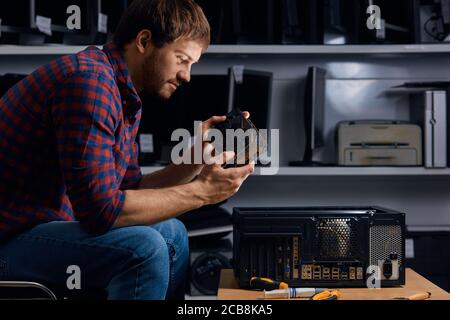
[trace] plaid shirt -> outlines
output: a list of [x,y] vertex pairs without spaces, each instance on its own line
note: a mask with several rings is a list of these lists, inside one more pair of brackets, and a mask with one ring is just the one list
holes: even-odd
[[92,46],[77,54],[65,56],[42,66],[10,89],[0,100],[0,240],[4,240],[42,223],[59,220],[68,221],[78,220],[85,229],[94,233],[103,233],[110,229],[122,209],[125,196],[123,190],[136,188],[141,178],[141,173],[137,162],[138,150],[135,140],[141,115],[141,101],[132,83],[123,57],[115,44],[109,43],[101,50]]

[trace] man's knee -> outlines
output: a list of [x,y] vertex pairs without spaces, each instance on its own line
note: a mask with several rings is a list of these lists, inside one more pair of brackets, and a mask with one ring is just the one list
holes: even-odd
[[[153,226],[166,240],[169,247],[169,251],[175,250],[175,257],[187,256],[189,251],[189,247],[188,234],[185,226],[180,220],[176,219],[170,219]],[[172,256],[174,254],[171,252]]]
[[153,229],[146,226],[133,226],[131,227],[126,227],[126,231],[127,235],[126,240],[126,244],[127,248],[134,257],[140,260],[144,260],[153,259],[158,262],[162,264],[168,263],[169,259],[167,251],[167,246],[165,240],[160,233]]

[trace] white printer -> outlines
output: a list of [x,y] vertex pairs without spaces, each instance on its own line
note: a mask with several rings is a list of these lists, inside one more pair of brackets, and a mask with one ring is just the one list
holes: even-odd
[[420,126],[406,122],[396,121],[387,121],[361,120],[359,121],[348,121],[340,122],[337,127],[338,160],[338,164],[344,166],[422,166],[422,131]]

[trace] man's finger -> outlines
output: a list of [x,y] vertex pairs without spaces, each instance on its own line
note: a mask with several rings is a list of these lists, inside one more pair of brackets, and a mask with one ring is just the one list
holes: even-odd
[[216,156],[211,158],[211,164],[214,164],[221,165],[229,161],[234,158],[235,154],[235,152],[233,151],[226,151]]
[[249,175],[253,173],[254,169],[254,164],[250,163],[246,165],[245,166],[229,168],[227,169],[226,170],[231,173],[234,173],[242,177],[248,176]]
[[208,128],[214,125],[224,121],[226,120],[226,116],[212,116],[212,117],[203,122],[203,124],[208,126]]

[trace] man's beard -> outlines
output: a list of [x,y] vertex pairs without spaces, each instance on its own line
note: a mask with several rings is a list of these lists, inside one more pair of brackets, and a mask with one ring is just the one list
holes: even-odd
[[152,55],[145,59],[143,67],[144,69],[144,91],[153,96],[163,101],[166,101],[170,99],[171,94],[167,95],[162,92],[163,88],[167,84],[168,80],[164,80],[164,78],[160,71],[160,68],[158,68],[156,56],[152,54]]

